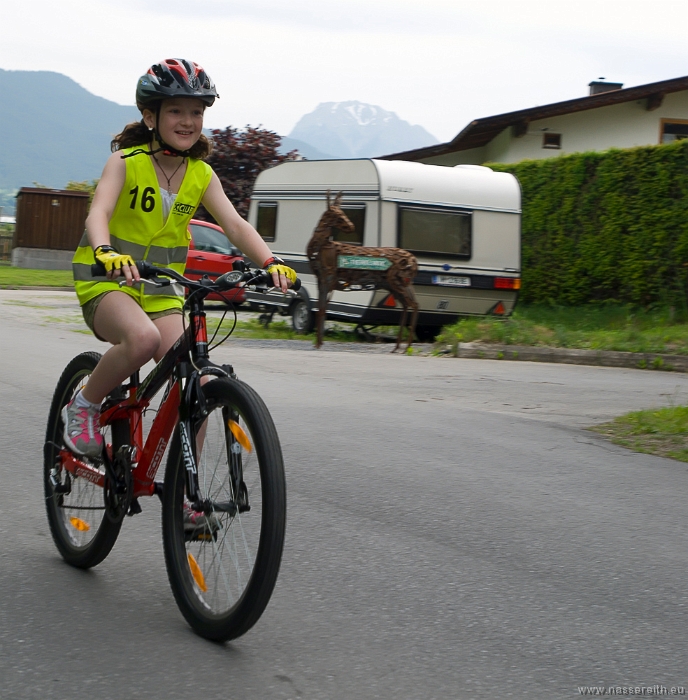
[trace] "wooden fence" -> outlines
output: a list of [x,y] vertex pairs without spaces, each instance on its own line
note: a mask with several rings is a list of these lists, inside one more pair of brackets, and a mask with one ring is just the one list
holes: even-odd
[[12,238],[13,234],[10,232],[8,233],[0,232],[0,262],[10,262],[11,258],[12,244]]

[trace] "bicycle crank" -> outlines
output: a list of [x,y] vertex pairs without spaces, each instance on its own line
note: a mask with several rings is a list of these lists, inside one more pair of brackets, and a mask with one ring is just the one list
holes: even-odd
[[104,489],[105,512],[109,520],[114,523],[121,522],[130,509],[133,492],[132,461],[135,449],[127,444],[119,448],[112,461],[105,460],[106,471]]

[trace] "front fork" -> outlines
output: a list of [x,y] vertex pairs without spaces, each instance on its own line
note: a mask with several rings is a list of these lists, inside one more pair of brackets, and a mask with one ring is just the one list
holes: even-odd
[[[231,515],[250,510],[248,491],[243,479],[242,447],[230,428],[231,422],[238,422],[239,415],[225,406],[222,411],[227,459],[231,484],[231,493],[233,498],[231,502],[212,502],[199,491],[198,462],[205,438],[204,423],[207,419],[209,412],[202,386],[203,377],[235,378],[232,368],[228,366],[219,367],[208,364],[199,371],[192,372],[186,383],[185,392],[185,399],[180,406],[179,432],[182,454],[186,475],[186,495],[195,511],[209,513],[213,511],[227,512]],[[193,425],[198,426],[196,430],[192,430]]]

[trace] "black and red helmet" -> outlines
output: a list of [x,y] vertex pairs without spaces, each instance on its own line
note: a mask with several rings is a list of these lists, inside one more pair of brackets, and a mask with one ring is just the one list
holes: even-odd
[[146,73],[138,80],[136,92],[136,104],[141,111],[145,108],[154,106],[164,99],[183,97],[192,97],[200,99],[209,107],[213,104],[218,95],[214,84],[202,67],[195,63],[184,59],[167,59],[151,66]]

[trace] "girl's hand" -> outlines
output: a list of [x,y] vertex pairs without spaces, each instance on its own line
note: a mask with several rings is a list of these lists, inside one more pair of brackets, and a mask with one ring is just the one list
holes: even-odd
[[263,267],[268,273],[272,274],[273,283],[275,287],[280,288],[283,293],[286,293],[288,289],[296,281],[297,277],[296,272],[291,268],[285,265],[283,260],[275,256],[273,256],[264,263]]
[[121,268],[109,270],[106,275],[109,280],[113,280],[121,276],[125,277],[125,282],[127,286],[131,286],[135,283],[141,281],[140,275],[136,266],[125,264]]
[[131,256],[118,253],[114,248],[108,245],[100,245],[95,250],[95,259],[105,267],[108,280],[113,280],[122,275],[125,277],[126,283],[129,287],[135,282],[140,281],[140,275]]

